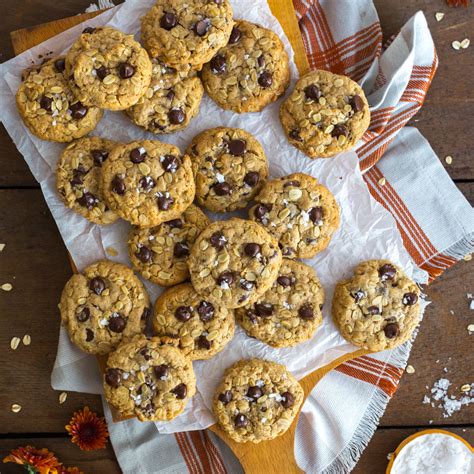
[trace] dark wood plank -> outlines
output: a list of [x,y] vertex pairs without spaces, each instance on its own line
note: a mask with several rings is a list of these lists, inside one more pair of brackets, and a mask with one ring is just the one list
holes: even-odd
[[[388,453],[394,452],[397,447],[404,439],[420,430],[416,429],[379,429],[374,436],[351,474],[379,474],[384,473],[388,463],[387,457]],[[472,444],[474,441],[474,427],[466,427],[447,430],[462,437]]]
[[[0,284],[11,283],[14,288],[9,292],[0,291],[0,361],[0,378],[2,385],[0,392],[0,404],[3,408],[0,417],[0,433],[43,432],[61,432],[73,411],[87,404],[96,411],[102,411],[99,397],[71,392],[63,405],[58,404],[59,393],[50,387],[50,375],[55,360],[59,329],[59,316],[57,305],[61,291],[71,272],[66,252],[52,217],[39,190],[0,190],[0,201],[2,205],[0,216],[0,243],[5,243],[6,247],[0,254]],[[16,351],[10,350],[10,339],[15,336],[22,337],[26,334],[31,334],[32,344],[26,347],[22,343]],[[14,402],[23,407],[20,413],[14,414],[9,409]]]
[[[3,459],[11,450],[20,446],[31,445],[38,448],[46,448],[55,453],[60,462],[67,466],[78,466],[84,473],[111,474],[120,474],[121,470],[115,458],[115,455],[110,442],[105,449],[86,452],[81,450],[70,442],[68,438],[18,438],[16,439],[4,439],[0,440],[0,459]],[[25,473],[24,468],[14,464],[9,463],[0,465],[2,474],[16,474]]]

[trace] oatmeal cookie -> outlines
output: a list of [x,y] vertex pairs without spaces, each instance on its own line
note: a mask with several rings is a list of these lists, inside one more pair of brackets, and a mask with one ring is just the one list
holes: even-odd
[[178,347],[182,350],[184,354],[194,360],[210,358],[222,350],[227,343],[231,340],[234,334],[234,318],[233,311],[221,306],[215,305],[199,296],[189,282],[167,289],[157,300],[154,308],[153,325],[156,334],[160,336],[167,336],[178,339],[179,343]]
[[196,382],[191,360],[164,338],[154,338],[148,339],[143,336],[137,336],[131,340],[122,343],[117,350],[109,355],[104,376],[104,393],[108,402],[116,408],[124,416],[135,416],[141,421],[168,421],[178,416],[184,409],[188,401],[195,393]]
[[138,42],[134,40],[132,35],[127,35],[111,27],[99,27],[97,28],[86,28],[69,50],[66,56],[66,73],[74,93],[82,103],[112,110],[123,110],[135,104],[146,91],[151,80],[152,65],[147,53]]
[[132,337],[141,332],[150,310],[149,298],[143,285],[130,269],[124,265],[105,260],[94,263],[86,268],[82,273],[73,275],[63,289],[59,306],[62,323],[66,328],[73,343],[86,352],[93,354],[106,354],[115,349],[122,340]]
[[273,362],[259,359],[251,359],[240,361],[228,368],[221,383],[216,392],[213,404],[213,412],[223,430],[236,442],[249,442],[258,443],[262,441],[270,440],[286,432],[297,415],[305,394],[300,384],[284,366]]
[[353,344],[372,351],[380,351],[396,347],[408,340],[419,322],[420,314],[420,291],[417,285],[404,273],[402,269],[387,260],[370,260],[360,263],[355,269],[352,278],[339,282],[336,287],[332,304],[332,312],[333,318],[343,337]]
[[282,259],[281,252],[275,239],[255,222],[234,218],[226,221],[216,221],[200,234],[193,247],[188,262],[192,283],[197,292],[212,303],[224,305],[228,308],[236,308],[252,302],[265,293],[272,285],[278,274]]
[[327,188],[319,184],[315,178],[302,173],[296,173],[288,176],[269,181],[255,199],[257,203],[249,211],[249,218],[264,226],[278,240],[284,256],[291,258],[310,258],[327,247],[340,222],[338,205],[333,196]]
[[257,338],[274,347],[284,347],[293,346],[312,338],[316,330],[322,324],[322,316],[321,311],[324,301],[324,291],[317,276],[311,267],[300,262],[288,259],[284,259],[277,278],[270,289],[254,303],[237,309],[235,315],[238,322],[245,330],[249,336]]
[[74,95],[64,74],[65,65],[64,58],[60,57],[51,60],[40,66],[31,69],[25,74],[24,79],[16,94],[16,102],[19,113],[24,123],[33,134],[44,140],[59,142],[68,142],[86,135],[94,129],[104,113],[98,107],[89,107],[79,101]]
[[311,72],[300,78],[293,91],[284,102],[280,109],[280,120],[290,143],[312,158],[320,157],[325,158],[353,148],[368,128],[370,121],[370,114],[368,102],[363,91],[359,85],[348,77],[321,70]]
[[268,104],[275,101],[284,93],[290,82],[289,60],[283,44],[275,33],[259,25],[241,20],[236,22],[228,44],[217,53],[203,68],[202,77],[206,91],[213,100],[222,108],[232,110],[239,113],[260,111]]
[[188,0],[184,2],[180,0],[157,0],[155,4],[141,20],[141,37],[144,45],[152,57],[160,57],[169,65],[191,64],[194,69],[200,69],[202,64],[210,60],[218,49],[226,45],[229,39],[233,24],[233,13],[229,0]]
[[172,286],[189,279],[189,272],[187,262],[190,251],[197,237],[210,223],[208,217],[196,206],[191,204],[179,218],[161,224],[152,228],[145,228],[133,227],[130,233],[128,244],[129,253],[133,268],[141,273],[143,277],[161,286]]
[[102,163],[106,160],[110,151],[117,143],[98,137],[86,137],[69,144],[63,151],[57,165],[56,175],[57,179],[56,183],[58,192],[63,200],[65,205],[94,223],[99,224],[110,224],[118,220],[118,215],[106,207],[99,188]]
[[182,213],[192,202],[194,198],[195,190],[190,158],[186,155],[181,155],[180,150],[175,146],[154,140],[145,140],[117,146],[113,149],[103,167],[101,186],[102,193],[109,207],[124,219],[140,227],[152,227],[179,217]]

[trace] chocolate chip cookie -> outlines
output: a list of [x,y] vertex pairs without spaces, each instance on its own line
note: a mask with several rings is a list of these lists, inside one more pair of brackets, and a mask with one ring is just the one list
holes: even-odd
[[193,247],[188,262],[192,283],[197,292],[204,298],[214,304],[224,305],[228,308],[236,308],[252,302],[265,293],[272,285],[278,274],[282,259],[281,252],[275,239],[259,225],[250,221],[234,218],[229,220],[213,222],[209,227],[200,234]]
[[252,359],[240,361],[228,368],[221,383],[216,392],[213,404],[213,412],[223,430],[236,442],[249,442],[258,443],[262,441],[270,440],[286,432],[297,415],[304,396],[303,390],[300,384],[284,366],[273,362],[259,359]]
[[203,66],[202,77],[206,91],[213,100],[222,108],[232,110],[239,113],[260,111],[268,104],[278,99],[285,91],[289,84],[290,79],[289,60],[283,44],[275,33],[259,25],[241,20],[236,22],[227,45],[218,51],[211,61]]
[[144,45],[152,57],[161,57],[168,65],[191,64],[194,69],[200,69],[202,64],[210,60],[218,49],[228,43],[233,24],[233,13],[229,0],[188,0],[184,2],[180,0],[157,0],[155,4],[147,14],[141,19],[141,37]]
[[118,219],[118,215],[106,206],[99,188],[102,163],[106,160],[110,151],[117,143],[97,137],[85,137],[70,144],[64,149],[58,162],[56,172],[58,193],[64,201],[65,205],[94,223],[99,224],[109,224],[114,222]]
[[338,205],[330,191],[311,176],[301,173],[297,173],[267,182],[255,200],[257,203],[249,211],[249,218],[264,226],[279,242],[283,255],[290,258],[310,258],[327,247],[340,222]]
[[17,108],[24,123],[33,134],[42,139],[57,142],[69,142],[74,139],[82,137],[92,131],[102,117],[103,113],[98,107],[89,107],[79,101],[73,93],[64,74],[65,66],[64,58],[60,57],[46,62],[42,65],[31,69],[25,74],[24,79],[17,92],[16,97]]
[[125,111],[136,125],[154,133],[173,133],[187,127],[192,119],[198,114],[199,108],[204,91],[202,84],[194,71],[190,71],[189,65],[184,65],[173,68],[168,66],[159,60],[153,59],[152,79],[150,85],[144,94],[135,105]]
[[145,228],[133,227],[130,233],[128,244],[129,253],[133,268],[141,273],[143,277],[161,286],[171,286],[183,282],[189,278],[189,272],[187,262],[190,250],[199,234],[210,225],[210,221],[204,213],[192,203],[180,217],[151,228]]
[[108,402],[116,408],[124,416],[135,416],[141,421],[168,421],[178,416],[184,409],[189,399],[194,396],[196,383],[191,360],[165,338],[154,338],[148,339],[143,336],[137,336],[131,340],[122,343],[117,350],[109,355],[104,376],[104,393]]
[[246,207],[263,186],[268,174],[268,163],[262,146],[252,135],[244,130],[237,128],[218,127],[206,130],[194,137],[186,152],[191,157],[196,186],[196,199],[200,205],[214,212],[226,212]]
[[312,158],[320,157],[325,158],[353,148],[369,126],[370,120],[369,106],[364,93],[360,86],[349,78],[322,70],[315,70],[300,78],[293,91],[283,103],[280,110],[280,120],[290,143]]
[[198,295],[190,283],[185,283],[166,290],[157,300],[154,308],[153,325],[156,334],[160,336],[167,336],[178,339],[179,343],[178,347],[182,350],[184,354],[194,360],[210,358],[222,350],[227,343],[231,340],[234,334],[234,318],[233,311],[228,309],[221,305],[217,305],[210,302]]
[[111,151],[107,160],[103,166],[101,185],[102,193],[109,207],[124,219],[140,227],[152,227],[179,217],[182,213],[192,202],[194,198],[195,190],[190,158],[186,155],[181,155],[180,150],[175,146],[154,140],[145,140],[117,146]]
[[236,319],[249,335],[258,339],[274,347],[285,347],[292,346],[312,338],[316,330],[322,322],[321,310],[324,302],[324,291],[314,270],[309,266],[297,261],[287,259],[283,259],[278,276],[269,290],[254,303],[240,308],[235,311]]
[[69,50],[66,56],[66,73],[72,89],[79,100],[84,104],[112,110],[122,110],[134,105],[146,91],[150,83],[152,68],[151,62],[146,51],[134,40],[132,35],[127,35],[111,27],[100,27],[96,28],[86,28]]
[[63,289],[59,306],[62,323],[66,328],[73,343],[88,353],[97,354],[106,354],[115,349],[122,340],[140,333],[143,327],[149,311],[149,298],[143,285],[130,269],[124,265],[105,260],[94,263],[86,268],[82,273],[73,275]]
[[396,347],[408,340],[419,322],[420,314],[420,291],[417,285],[404,273],[402,269],[387,260],[370,260],[360,263],[355,269],[352,278],[339,282],[336,287],[332,304],[332,312],[333,318],[343,337],[353,344],[372,351],[379,351]]

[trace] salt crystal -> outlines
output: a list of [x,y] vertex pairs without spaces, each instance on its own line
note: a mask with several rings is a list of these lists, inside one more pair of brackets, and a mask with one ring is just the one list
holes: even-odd
[[221,183],[225,182],[225,176],[220,173],[216,173],[216,178],[219,183]]

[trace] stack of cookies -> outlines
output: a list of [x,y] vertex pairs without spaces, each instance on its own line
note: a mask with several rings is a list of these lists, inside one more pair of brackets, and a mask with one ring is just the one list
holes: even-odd
[[[238,113],[259,111],[282,96],[290,82],[288,57],[276,33],[245,20],[234,20],[229,0],[159,0],[140,22],[143,47],[132,37],[110,27],[86,28],[65,56],[29,71],[16,96],[20,114],[31,132],[43,139],[69,143],[62,152],[57,165],[57,189],[66,206],[96,225],[109,225],[121,218],[130,223],[128,246],[131,267],[105,260],[94,263],[70,279],[62,292],[60,307],[62,321],[74,343],[88,353],[108,356],[103,386],[107,400],[124,416],[137,416],[141,421],[171,420],[180,414],[197,389],[192,361],[214,358],[234,336],[235,320],[249,336],[275,348],[290,347],[312,339],[322,322],[324,291],[314,270],[298,259],[310,259],[327,248],[340,223],[339,206],[330,191],[311,176],[301,173],[269,180],[267,159],[261,143],[249,132],[239,128],[221,127],[205,130],[193,138],[184,153],[176,146],[152,139],[123,143],[86,135],[94,129],[105,110],[124,111],[133,123],[154,134],[174,133],[186,127],[197,114],[204,91],[221,107]],[[357,266],[354,277],[338,284],[332,306],[334,321],[346,339],[371,351],[394,347],[408,340],[419,319],[419,289],[392,262],[372,260]],[[368,127],[370,112],[363,91],[353,80],[324,71],[314,71],[301,78],[281,107],[280,119],[290,142],[310,157],[328,157],[353,147]],[[286,431],[298,413],[304,397],[302,388],[283,365],[258,359],[241,360],[228,369],[214,397],[214,414],[225,431],[237,442],[270,440]],[[133,270],[154,284],[167,288],[152,306],[145,288]],[[206,212],[222,213],[248,208],[248,217],[211,222]]]

